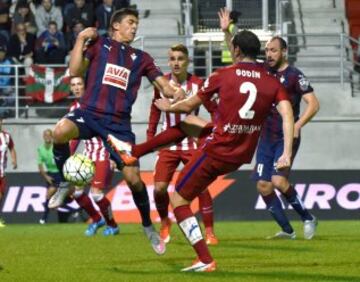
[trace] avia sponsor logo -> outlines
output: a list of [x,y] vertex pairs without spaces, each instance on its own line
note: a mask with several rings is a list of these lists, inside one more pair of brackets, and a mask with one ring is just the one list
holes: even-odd
[[105,69],[104,75],[102,81],[103,84],[111,85],[112,86],[125,90],[127,89],[130,73],[130,70],[121,66],[119,66],[112,64],[107,63]]
[[[112,205],[113,214],[116,222],[125,223],[137,223],[141,222],[141,218],[133,200],[131,191],[123,180],[107,194],[108,199],[111,201]],[[153,194],[154,189],[153,180],[153,172],[141,172],[141,178],[146,184],[150,202],[151,213],[151,217],[153,221],[160,221],[155,205]],[[235,180],[233,179],[224,179],[224,176],[221,176],[209,186],[209,190],[214,200],[217,196],[229,187]],[[194,200],[191,206],[193,212],[195,213],[199,211],[198,200]],[[174,192],[175,182],[174,180],[169,186],[168,191],[170,195]],[[174,216],[171,208],[169,204],[169,217],[174,220]],[[177,179],[178,173],[176,173],[173,179]]]
[[259,131],[261,130],[261,126],[259,125],[250,125],[236,124],[226,123],[223,128],[224,132],[226,132],[232,134],[251,134],[257,131]]
[[[331,210],[334,206],[334,202],[340,207],[346,210],[360,210],[360,183],[350,183],[343,185],[339,190],[330,184],[324,183],[313,183],[311,184],[296,184],[295,188],[298,193],[299,197],[303,200],[304,206],[308,209],[312,209],[317,208],[321,210]],[[255,210],[262,210],[267,208],[261,196],[258,196],[255,206]],[[292,209],[291,205],[286,202],[282,201],[283,205],[283,208]],[[281,201],[283,199],[280,197]],[[280,195],[280,193],[276,192]]]

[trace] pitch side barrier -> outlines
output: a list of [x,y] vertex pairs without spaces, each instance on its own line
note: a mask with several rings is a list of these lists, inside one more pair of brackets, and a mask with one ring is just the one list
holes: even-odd
[[[321,220],[352,219],[359,219],[360,201],[360,177],[358,171],[352,170],[299,170],[292,173],[291,180],[307,208]],[[249,178],[251,171],[237,171],[228,175],[218,178],[209,188],[214,201],[215,220],[272,220],[261,198],[256,191],[255,184]],[[8,188],[1,206],[0,213],[7,223],[37,223],[42,214],[46,193],[46,188],[43,181],[38,173],[8,173],[7,178]],[[116,222],[141,222],[130,191],[124,182],[120,173],[113,178],[112,188],[107,191],[107,196],[111,202]],[[142,177],[146,183],[151,205],[151,216],[154,221],[159,221],[153,198],[153,171],[142,172]],[[284,208],[291,219],[299,219],[290,206],[284,203]],[[196,213],[199,209],[197,199],[192,203],[192,208]],[[56,213],[51,211],[50,222],[57,221]],[[174,182],[168,187],[171,194],[174,190]],[[173,218],[172,211],[169,215]]]

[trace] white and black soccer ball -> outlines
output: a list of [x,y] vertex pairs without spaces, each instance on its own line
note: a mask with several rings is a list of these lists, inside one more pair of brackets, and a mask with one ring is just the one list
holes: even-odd
[[66,180],[74,185],[79,186],[84,186],[90,183],[94,175],[95,170],[95,166],[92,160],[82,154],[76,153],[68,158],[65,163],[63,167],[63,173]]

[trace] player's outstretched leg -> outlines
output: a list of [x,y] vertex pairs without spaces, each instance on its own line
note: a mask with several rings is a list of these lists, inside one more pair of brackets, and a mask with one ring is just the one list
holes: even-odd
[[168,216],[168,208],[170,200],[169,199],[169,195],[167,191],[168,186],[169,182],[155,182],[154,197],[155,205],[161,220],[160,235],[161,239],[166,243],[170,243],[170,232],[172,223]]
[[206,190],[199,195],[199,203],[200,211],[205,228],[205,232],[206,244],[211,245],[217,245],[218,243],[218,239],[215,234],[214,231],[214,220],[213,207],[213,203],[212,198],[207,188]]
[[317,218],[310,213],[305,207],[302,201],[293,186],[289,184],[288,188],[283,192],[282,193],[286,199],[289,203],[300,216],[302,220],[304,223],[304,238],[308,240],[312,239],[315,235],[318,222],[317,223]]

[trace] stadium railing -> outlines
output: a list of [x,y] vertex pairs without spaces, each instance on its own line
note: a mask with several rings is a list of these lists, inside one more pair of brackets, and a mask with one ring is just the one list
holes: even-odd
[[[190,71],[204,78],[216,69],[223,66],[221,62],[221,44],[223,40],[223,34],[221,32],[201,33],[190,36],[139,36],[134,44],[136,48],[144,49],[154,56],[158,65],[164,72],[169,71],[167,63],[167,51],[170,45],[176,42],[186,44],[190,50],[191,59]],[[338,70],[336,76],[326,76],[326,67],[322,71],[322,78],[312,74],[308,75],[311,81],[321,81],[342,83],[351,82],[357,85],[357,90],[359,87],[359,76],[354,70],[354,65],[359,66],[360,62],[354,62],[353,57],[354,48],[351,48],[350,41],[359,44],[357,40],[350,38],[345,34],[337,34],[325,35],[337,38],[336,43],[311,44],[308,40],[312,37],[326,36],[321,34],[283,34],[288,38],[289,44],[289,60],[296,65],[299,61],[300,57],[299,50],[314,47],[324,50],[313,55],[309,54],[305,55],[309,61],[316,61],[320,56],[325,60],[335,60]],[[7,116],[2,117],[19,119],[34,118],[57,118],[67,111],[69,105],[74,97],[70,96],[62,101],[54,103],[30,103],[30,99],[25,94],[25,86],[23,80],[25,76],[23,72],[24,65],[7,65],[13,69],[12,75],[10,75],[12,83],[7,86],[1,86],[0,89],[8,89],[11,94],[4,95],[0,95],[0,114],[7,110]],[[263,44],[272,33],[265,33],[261,30],[255,30],[259,35]],[[327,54],[328,46],[339,51],[337,53],[331,52]],[[148,91],[149,89],[144,82],[140,91]],[[57,67],[65,65],[47,65],[47,67]],[[1,103],[2,102],[6,101],[9,103]],[[2,64],[1,67],[7,67]]]

